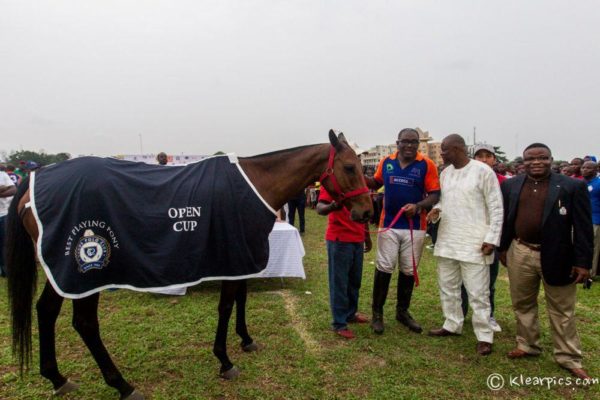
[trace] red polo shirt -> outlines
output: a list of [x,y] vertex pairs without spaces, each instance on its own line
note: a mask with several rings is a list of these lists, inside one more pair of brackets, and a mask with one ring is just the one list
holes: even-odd
[[[325,239],[331,241],[335,241],[355,243],[364,242],[365,236],[364,224],[355,222],[351,220],[349,211],[344,206],[342,209],[328,213],[328,224],[326,232]],[[319,197],[319,201],[322,201],[326,203],[331,203],[333,199],[323,186],[321,188]]]

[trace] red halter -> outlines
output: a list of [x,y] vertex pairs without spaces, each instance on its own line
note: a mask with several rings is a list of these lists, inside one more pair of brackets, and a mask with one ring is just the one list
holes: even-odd
[[327,168],[323,173],[320,178],[321,184],[325,179],[329,178],[334,186],[335,193],[329,193],[337,202],[342,202],[347,199],[358,196],[365,193],[369,193],[369,189],[365,186],[361,188],[350,191],[351,192],[344,193],[338,183],[333,170],[335,153],[335,149],[333,144],[330,149],[328,164]]

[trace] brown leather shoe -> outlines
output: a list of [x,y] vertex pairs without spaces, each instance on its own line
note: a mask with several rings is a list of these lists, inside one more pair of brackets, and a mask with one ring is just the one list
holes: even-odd
[[562,367],[565,369],[575,377],[584,380],[590,380],[591,378],[584,369],[580,368],[568,368]]
[[478,354],[484,356],[488,355],[492,353],[492,344],[487,342],[479,341],[476,346],[476,350]]
[[429,336],[443,337],[448,336],[459,336],[459,334],[452,332],[449,331],[443,328],[438,328],[440,329],[431,329],[428,333]]
[[533,357],[538,355],[536,354],[532,354],[518,348],[516,348],[507,353],[507,357],[511,359],[516,359],[528,357]]

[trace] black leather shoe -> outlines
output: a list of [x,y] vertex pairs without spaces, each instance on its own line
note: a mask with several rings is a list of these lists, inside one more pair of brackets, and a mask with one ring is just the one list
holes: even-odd
[[415,321],[407,310],[397,310],[396,316],[396,320],[398,321],[407,327],[412,331],[416,333],[421,333],[423,329],[422,328],[419,324]]
[[429,336],[441,337],[450,336],[459,336],[459,334],[452,332],[449,331],[443,328],[438,328],[440,329],[431,329],[428,333]]

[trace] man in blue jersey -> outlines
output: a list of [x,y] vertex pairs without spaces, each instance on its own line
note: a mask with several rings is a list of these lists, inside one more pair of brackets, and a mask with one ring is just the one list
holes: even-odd
[[592,161],[585,161],[581,168],[583,178],[588,186],[588,190],[590,198],[592,211],[592,217],[594,236],[594,247],[592,267],[590,274],[590,278],[596,278],[598,275],[598,267],[600,251],[600,179],[597,175],[598,171],[598,166],[596,162]]
[[[431,159],[418,152],[420,140],[418,130],[407,128],[398,132],[397,151],[393,154],[382,159],[373,178],[366,178],[368,186],[373,189],[385,187],[383,212],[380,221],[380,228],[388,228],[396,215],[404,208],[404,213],[390,229],[378,235],[378,244],[374,282],[372,310],[373,316],[371,325],[375,333],[380,334],[384,331],[383,309],[387,296],[391,275],[398,262],[399,266],[397,293],[396,319],[412,331],[418,333],[422,333],[422,328],[412,317],[408,310],[415,282],[413,267],[413,255],[417,265],[422,252],[426,227],[426,210],[438,202],[440,189],[437,168]],[[413,222],[414,231],[411,238],[409,219]]]

